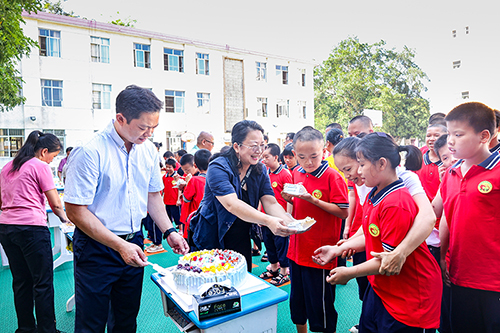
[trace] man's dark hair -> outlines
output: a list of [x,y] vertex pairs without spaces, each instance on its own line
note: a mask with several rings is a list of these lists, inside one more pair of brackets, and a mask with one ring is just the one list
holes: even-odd
[[192,167],[194,160],[194,156],[191,154],[186,154],[182,156],[179,162],[181,166],[183,166],[187,164],[190,164]]
[[170,151],[166,151],[163,155],[163,157],[166,159],[175,157],[174,156],[174,154]]
[[336,128],[332,128],[327,134],[326,136],[326,140],[335,146],[336,145],[342,140],[344,139],[344,134],[341,129]]
[[437,122],[438,123],[440,123],[444,119],[446,115],[443,113],[439,112],[431,115],[430,116],[428,120],[429,125],[431,125]]
[[319,141],[324,142],[324,140],[323,136],[320,131],[319,131],[311,126],[306,126],[300,130],[294,137],[293,142],[294,148],[297,142],[298,141],[302,142],[315,141]]
[[166,163],[165,161],[166,165],[170,165],[171,166],[175,169],[176,165],[177,165],[177,161],[175,159],[171,158],[167,158]]
[[151,90],[139,87],[135,85],[129,85],[119,93],[116,99],[116,113],[119,113],[123,115],[129,124],[134,119],[140,118],[142,113],[153,113],[158,112],[163,108],[163,104]]
[[282,156],[293,156],[293,145],[294,144],[290,143],[286,145],[282,153]]
[[280,154],[280,149],[278,145],[273,143],[269,143],[267,146],[267,148],[272,156],[279,156]]
[[73,147],[67,147],[65,151],[67,153],[72,151],[73,149]]
[[336,122],[332,123],[327,126],[326,125],[326,130],[335,128],[341,130],[342,132],[342,126],[338,123],[334,123]]
[[454,121],[458,121],[466,123],[473,128],[476,133],[479,133],[487,129],[492,136],[496,127],[495,114],[494,110],[482,103],[476,102],[468,102],[460,105],[451,110],[445,118],[446,122]]
[[[438,122],[436,122],[434,123],[429,125],[428,128],[439,128],[442,133],[448,133],[448,130],[446,126],[446,123],[443,125]],[[444,122],[444,119],[443,120]]]
[[295,134],[294,132],[290,132],[288,133],[287,134],[285,140],[289,140],[287,139],[293,140],[295,135]]
[[181,150],[176,151],[176,154],[181,157],[185,155],[186,153],[187,155],[187,151],[183,149],[179,149]]
[[208,168],[209,161],[211,156],[211,152],[209,150],[205,149],[200,149],[194,153],[194,162],[199,170],[202,171],[206,171]]
[[359,115],[357,116],[356,116],[349,121],[349,124],[353,123],[357,121],[358,121],[362,122],[365,127],[373,127],[372,119],[365,115]]

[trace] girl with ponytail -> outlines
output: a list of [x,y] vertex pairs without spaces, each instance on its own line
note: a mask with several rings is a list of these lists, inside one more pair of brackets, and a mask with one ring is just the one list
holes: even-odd
[[[13,279],[13,287],[18,323],[18,331],[56,332],[54,306],[53,269],[53,262],[50,235],[47,225],[45,202],[46,197],[54,213],[60,218],[61,222],[69,222],[63,208],[54,183],[52,173],[49,164],[62,148],[61,144],[58,138],[52,134],[45,134],[39,131],[32,131],[12,162],[8,162],[0,172],[0,205],[2,212],[0,216],[0,241],[8,257]],[[35,319],[33,306],[35,307],[36,319]]]
[[406,262],[399,275],[387,276],[379,275],[381,261],[373,256],[372,252],[391,252],[401,243],[413,224],[418,212],[418,208],[396,171],[400,161],[400,152],[404,151],[408,153],[407,158],[412,158],[413,148],[398,146],[392,137],[384,133],[372,133],[360,140],[355,149],[357,160],[359,164],[358,171],[366,186],[372,187],[363,206],[362,228],[358,237],[354,237],[339,245],[323,247],[315,251],[315,260],[320,263],[348,252],[366,250],[366,262],[350,267],[337,267],[331,271],[327,281],[332,284],[345,284],[352,278],[367,276],[370,283],[364,296],[360,325],[360,331],[369,331],[374,327],[382,328],[383,332],[398,332],[422,329],[435,329],[439,327],[442,286],[439,267],[424,242],[425,237],[415,250],[406,258]]

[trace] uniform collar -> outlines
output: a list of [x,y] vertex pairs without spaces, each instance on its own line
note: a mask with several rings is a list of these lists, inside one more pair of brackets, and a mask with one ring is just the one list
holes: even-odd
[[494,147],[490,149],[490,153],[495,153],[500,151],[500,143],[498,144]]
[[[489,157],[479,164],[477,165],[479,166],[485,168],[483,169],[492,170],[500,161],[500,153],[492,153]],[[449,172],[456,172],[457,168],[461,165],[464,160],[462,159],[458,161],[451,167]]]
[[377,189],[377,187],[373,188],[368,195],[368,197],[370,201],[373,205],[374,206],[378,205],[385,197],[391,193],[404,187],[404,182],[400,179],[397,180],[384,188],[378,193],[375,196],[374,194]]
[[275,174],[279,174],[283,169],[283,165],[280,164],[278,168],[277,168],[273,173],[269,167],[268,171],[270,175],[272,173]]
[[[317,169],[310,173],[313,176],[317,178],[320,178],[329,167],[329,165],[327,161],[323,160],[321,163],[321,164]],[[300,166],[297,170],[302,173],[306,173],[306,171],[301,167]]]
[[443,164],[441,160],[436,161],[438,162],[433,162],[431,161],[429,156],[430,150],[428,150],[425,154],[424,152],[423,158],[424,164],[427,165],[432,164],[432,163],[438,166],[442,166]]

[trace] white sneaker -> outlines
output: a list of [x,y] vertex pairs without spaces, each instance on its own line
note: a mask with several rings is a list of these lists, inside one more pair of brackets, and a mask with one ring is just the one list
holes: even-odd
[[146,249],[147,254],[148,253],[153,253],[160,252],[164,250],[163,246],[161,244],[159,245],[154,245],[154,244],[150,246]]
[[349,328],[349,332],[354,333],[358,333],[359,331],[359,325],[354,325],[350,330]]

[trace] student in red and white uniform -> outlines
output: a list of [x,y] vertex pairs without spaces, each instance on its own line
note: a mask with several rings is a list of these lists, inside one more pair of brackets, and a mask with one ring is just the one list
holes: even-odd
[[399,152],[417,150],[414,146],[398,146],[388,134],[378,132],[368,135],[360,141],[356,149],[358,158],[360,176],[365,179],[365,185],[373,188],[363,206],[363,235],[349,240],[339,246],[323,246],[315,252],[314,260],[321,264],[326,264],[346,251],[353,250],[359,251],[366,249],[367,259],[365,263],[347,268],[339,267],[332,270],[326,281],[333,284],[346,284],[350,279],[360,276],[367,276],[371,284],[364,297],[360,326],[360,332],[421,332],[438,328],[439,324],[442,284],[439,274],[439,268],[423,241],[408,257],[399,275],[389,276],[379,275],[380,261],[371,255],[371,251],[380,252],[394,250],[407,234],[417,214],[417,207],[410,194],[396,174],[396,168],[400,162]]
[[294,135],[293,150],[300,167],[292,171],[293,184],[302,184],[308,193],[293,197],[283,191],[282,195],[285,200],[293,203],[293,215],[294,219],[314,218],[316,222],[309,231],[291,236],[287,257],[290,259],[290,272],[291,282],[290,303],[291,317],[299,332],[307,332],[307,325],[309,321],[309,330],[316,332],[336,332],[337,314],[334,306],[335,296],[335,287],[327,283],[325,279],[330,269],[336,267],[336,261],[332,262],[325,268],[312,261],[312,254],[318,245],[334,244],[339,241],[341,224],[342,219],[347,217],[348,200],[346,183],[340,174],[328,166],[328,162],[322,160],[324,143],[322,134],[311,126],[307,126]]
[[[290,280],[288,272],[289,263],[287,256],[289,237],[283,237],[274,235],[269,228],[262,226],[262,231],[264,243],[266,247],[267,255],[271,267],[258,276],[264,279],[272,278],[270,283],[276,286],[282,285]],[[268,169],[270,181],[275,197],[279,204],[287,211],[288,202],[281,196],[285,183],[292,183],[292,177],[289,170],[285,169],[279,162],[280,149],[277,144],[269,143],[262,155],[262,162]]]
[[[453,332],[500,332],[500,258],[498,254],[500,250],[500,214],[498,214],[498,204],[500,200],[500,154],[490,153],[488,144],[496,126],[494,110],[481,103],[471,102],[459,105],[449,112],[445,119],[449,130],[448,147],[453,156],[460,160],[444,174],[440,191],[443,203],[444,213],[440,227],[441,249],[441,266],[445,283],[451,284],[451,323]],[[448,266],[445,258],[448,251],[449,257]]]

